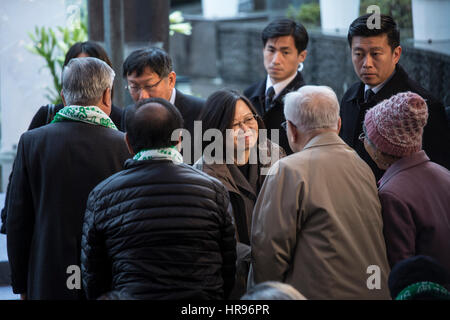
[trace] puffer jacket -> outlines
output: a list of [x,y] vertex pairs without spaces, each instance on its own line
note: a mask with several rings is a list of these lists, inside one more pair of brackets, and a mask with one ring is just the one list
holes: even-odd
[[124,292],[135,299],[222,299],[228,296],[234,284],[236,253],[236,242],[231,217],[227,210],[229,206],[229,196],[223,185],[217,180],[185,164],[175,164],[169,160],[152,160],[138,161],[129,159],[125,164],[125,169],[102,182],[91,193],[88,200],[83,229],[81,262],[83,285],[88,298],[93,300],[108,291]]

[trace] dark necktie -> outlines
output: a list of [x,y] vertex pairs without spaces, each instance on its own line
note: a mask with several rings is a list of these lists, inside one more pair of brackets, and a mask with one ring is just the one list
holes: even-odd
[[272,102],[273,102],[273,98],[275,94],[275,90],[274,90],[273,86],[272,86],[267,89],[265,100],[265,111],[266,113],[269,109],[270,110]]
[[372,100],[372,99],[375,94],[371,89],[369,89],[365,91],[364,98],[364,102],[366,103]]

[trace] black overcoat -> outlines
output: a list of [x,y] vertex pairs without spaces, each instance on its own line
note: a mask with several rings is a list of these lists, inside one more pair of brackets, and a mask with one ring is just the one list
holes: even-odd
[[370,101],[364,104],[364,83],[360,82],[353,84],[346,92],[341,100],[340,114],[342,121],[342,125],[340,135],[344,141],[356,151],[371,167],[376,177],[377,181],[381,178],[383,171],[379,169],[370,157],[364,148],[363,142],[359,141],[358,137],[362,132],[362,126],[366,111],[380,102],[398,93],[409,91],[419,94],[427,103],[429,115],[428,122],[424,129],[423,140],[423,148],[431,160],[449,169],[450,169],[450,131],[446,121],[445,110],[443,104],[430,95],[431,94],[408,76],[404,69],[398,64],[394,75]]
[[122,169],[125,160],[130,157],[124,141],[123,133],[106,127],[74,121],[66,121],[51,124],[25,132],[20,138],[16,160],[14,165],[8,199],[7,230],[7,240],[8,254],[11,270],[12,285],[14,293],[26,293],[29,299],[78,299],[83,298],[82,290],[69,290],[66,282],[71,274],[66,273],[69,266],[80,266],[80,245],[83,219],[89,192],[101,181]]

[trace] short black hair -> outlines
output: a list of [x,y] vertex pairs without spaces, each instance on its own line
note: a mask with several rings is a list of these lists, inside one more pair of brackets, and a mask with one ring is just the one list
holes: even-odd
[[174,146],[178,143],[177,140],[172,141],[172,134],[175,130],[183,128],[183,119],[181,114],[178,109],[165,99],[159,98],[149,98],[137,102],[126,114],[126,125],[128,138],[134,153],[137,153],[145,149],[153,149],[164,148]]
[[[223,89],[215,92],[210,95],[207,100],[199,119],[202,121],[202,135],[209,129],[218,129],[225,138],[227,129],[232,129],[232,125],[235,113],[237,101],[242,100],[249,108],[254,115],[258,123],[258,129],[265,129],[264,123],[258,114],[255,108],[247,98],[236,90],[228,89]],[[203,143],[203,151],[210,142],[205,141]],[[224,139],[224,147],[226,142]]]
[[106,52],[103,47],[96,43],[92,41],[88,41],[84,42],[77,42],[71,46],[66,54],[65,59],[63,66],[66,66],[71,59],[76,58],[79,54],[84,53],[91,57],[97,58],[105,62],[112,68],[112,64]]
[[132,52],[126,59],[123,64],[123,77],[125,78],[135,72],[138,77],[143,73],[145,68],[148,67],[154,72],[161,78],[167,77],[171,71],[172,73],[172,61],[169,55],[162,49],[155,47],[150,47],[152,48],[139,49]]
[[396,23],[392,17],[388,15],[382,14],[380,16],[380,28],[369,29],[367,25],[367,21],[373,14],[366,14],[359,17],[352,22],[349,28],[347,39],[351,49],[352,45],[352,40],[354,36],[371,37],[380,35],[385,34],[387,35],[388,43],[392,51],[400,45],[400,32]]
[[298,53],[300,53],[306,49],[309,39],[307,31],[305,27],[300,23],[298,23],[290,19],[279,19],[272,22],[264,28],[262,32],[262,36],[263,46],[265,47],[268,40],[274,38],[285,36],[293,36],[294,40]]

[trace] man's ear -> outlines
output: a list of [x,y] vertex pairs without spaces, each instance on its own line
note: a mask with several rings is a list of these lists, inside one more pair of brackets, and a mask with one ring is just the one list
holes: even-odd
[[102,103],[109,108],[111,108],[112,103],[111,92],[111,88],[107,88],[103,93],[102,99]]
[[306,58],[307,54],[307,50],[306,49],[304,50],[303,51],[299,53],[298,58],[298,63],[300,63],[304,62],[304,61]]
[[287,123],[288,127],[287,128],[289,131],[290,135],[290,139],[293,144],[297,144],[299,138],[297,130],[295,126],[289,121]]
[[127,133],[125,133],[124,138],[126,144],[129,152],[133,157],[135,154],[132,147],[131,146],[130,141],[129,143],[129,138]]
[[178,141],[176,146],[179,153],[180,151],[181,153],[182,145],[182,130],[180,130]]
[[338,120],[337,134],[339,135],[341,128],[342,122],[341,121],[341,117],[339,117]]
[[60,95],[62,99],[63,105],[66,106],[67,106],[64,96],[63,92],[61,89]]
[[171,71],[168,76],[169,85],[170,89],[173,89],[175,87],[176,81],[176,73],[173,71]]
[[402,47],[401,46],[397,46],[394,50],[393,52],[394,60],[395,64],[397,64],[401,56],[402,51]]

